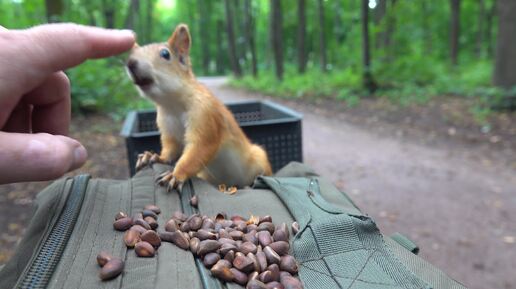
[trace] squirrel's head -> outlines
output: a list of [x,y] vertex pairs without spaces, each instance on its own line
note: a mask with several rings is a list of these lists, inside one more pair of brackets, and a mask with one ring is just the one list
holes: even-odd
[[156,102],[160,102],[167,96],[180,94],[185,85],[185,82],[193,78],[189,53],[191,45],[191,39],[187,24],[179,24],[171,36],[166,43],[157,43],[141,46],[134,45],[126,64],[127,71],[130,77],[141,93],[147,96]]

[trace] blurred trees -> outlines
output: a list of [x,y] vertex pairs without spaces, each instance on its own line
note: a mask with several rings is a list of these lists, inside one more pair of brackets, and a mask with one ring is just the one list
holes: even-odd
[[280,81],[283,77],[284,68],[283,47],[283,20],[281,2],[280,0],[271,0],[270,25],[270,36],[271,44],[274,56],[275,70],[276,76]]
[[371,65],[369,33],[369,6],[368,8],[369,0],[362,0],[361,7],[362,36],[362,48],[363,70],[363,79],[364,87],[372,94],[376,88],[376,86],[371,73]]
[[257,76],[258,72],[257,61],[256,51],[255,38],[255,25],[253,17],[252,3],[251,0],[245,0],[245,9],[244,7],[245,15],[245,36],[246,42],[248,46],[251,57],[251,69],[253,76]]
[[318,4],[317,11],[318,9],[319,29],[319,45],[320,63],[320,67],[322,72],[326,71],[327,60],[326,55],[326,48],[325,31],[326,33],[325,25],[324,8],[323,4],[323,0],[318,0]]
[[516,1],[512,0],[499,0],[498,6],[499,8],[499,23],[498,38],[496,52],[496,57],[494,75],[494,84],[507,88],[511,88],[516,87],[516,9]]
[[115,27],[115,4],[113,0],[102,0],[102,9],[101,7],[105,20],[105,27],[111,29]]
[[298,69],[298,73],[304,73],[306,68],[306,64],[307,60],[305,48],[306,26],[306,15],[305,0],[298,0],[297,9],[298,14],[297,37],[297,47]]
[[[406,93],[467,95],[489,90],[493,84],[507,88],[515,87],[514,52],[516,1],[510,0],[432,0],[362,0],[358,1],[324,0],[217,1],[205,0],[190,1],[156,0],[0,0],[0,24],[9,28],[20,28],[50,21],[69,21],[112,28],[131,28],[137,32],[139,44],[166,40],[176,25],[182,22],[190,26],[192,37],[192,57],[195,73],[203,75],[225,74],[231,72],[237,77],[252,77],[259,79],[253,84],[270,88],[269,75],[283,81],[281,85],[296,87],[295,95],[303,95],[313,88],[321,91],[313,93],[345,95],[367,92],[388,93],[392,91]],[[291,79],[302,76],[304,80],[297,83]],[[319,84],[328,80],[328,87]]]
[[[201,43],[201,47],[205,48],[208,47],[211,42],[210,31],[207,29],[202,29],[202,27],[205,27],[211,22],[209,17],[210,17],[209,9],[211,5],[211,2],[206,0],[198,0],[197,4],[199,11],[199,20],[200,34],[201,38],[197,40]],[[210,61],[211,57],[210,53],[210,49],[201,49],[202,53],[202,62],[203,74],[208,75],[210,72]]]
[[242,71],[240,65],[237,53],[234,33],[233,16],[233,8],[229,0],[225,0],[226,20],[226,25],[228,41],[229,51],[229,56],[233,72],[236,77],[240,77],[242,75]]
[[458,63],[459,40],[460,26],[460,6],[461,0],[450,0],[451,8],[450,34],[450,55],[451,61],[453,65],[457,65]]
[[140,8],[140,1],[138,0],[130,0],[130,5],[129,5],[124,27],[125,28],[133,30],[140,30],[140,29],[136,29],[137,26],[139,28],[139,21],[138,17]]
[[47,21],[50,23],[56,22],[60,22],[63,11],[63,4],[62,0],[45,0],[45,4]]

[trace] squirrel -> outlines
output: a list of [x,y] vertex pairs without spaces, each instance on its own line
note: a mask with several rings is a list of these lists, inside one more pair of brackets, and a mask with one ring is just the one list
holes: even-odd
[[143,46],[135,45],[131,51],[126,64],[127,72],[141,95],[153,101],[157,109],[156,121],[161,135],[161,154],[146,152],[139,155],[135,170],[154,163],[171,163],[177,161],[172,171],[167,171],[156,178],[159,185],[167,185],[167,189],[181,189],[185,181],[195,175],[215,185],[236,186],[240,188],[251,185],[258,175],[272,175],[272,170],[265,150],[248,139],[229,110],[203,85],[198,82],[192,70],[189,52],[191,47],[191,38],[187,24],[179,24],[166,43],[155,43]]

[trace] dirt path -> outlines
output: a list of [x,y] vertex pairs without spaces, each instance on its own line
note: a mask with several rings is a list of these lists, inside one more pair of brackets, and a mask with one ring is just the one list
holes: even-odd
[[[329,112],[310,105],[287,102],[288,105],[303,113],[303,141],[305,162],[349,193],[361,209],[371,215],[386,234],[402,232],[417,242],[421,248],[420,255],[472,289],[501,288],[516,288],[516,243],[516,169],[498,161],[496,152],[487,158],[483,157],[483,150],[457,143],[430,146],[423,144],[417,139],[383,132],[347,122]],[[263,98],[262,96],[224,87],[224,78],[206,78],[202,81],[223,101]]]

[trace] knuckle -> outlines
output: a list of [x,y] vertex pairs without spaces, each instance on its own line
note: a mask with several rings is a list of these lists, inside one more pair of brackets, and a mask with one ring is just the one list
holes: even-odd
[[71,86],[70,80],[67,75],[63,72],[59,72],[54,74],[54,77],[56,81],[58,89],[64,93],[58,95],[62,96],[60,97],[65,97],[69,95],[70,94]]

